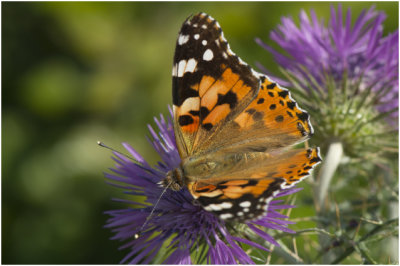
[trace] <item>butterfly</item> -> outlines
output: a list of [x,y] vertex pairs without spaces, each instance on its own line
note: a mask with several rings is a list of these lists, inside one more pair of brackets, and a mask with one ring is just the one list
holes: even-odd
[[201,13],[188,18],[182,25],[176,44],[172,73],[173,79],[172,86],[174,119],[173,123],[177,147],[182,160],[180,166],[169,172],[161,184],[177,191],[187,188],[193,197],[205,210],[213,213],[222,220],[244,222],[259,219],[267,213],[269,203],[277,193],[296,184],[310,174],[311,169],[321,161],[318,148],[304,149],[296,149],[291,147],[308,139],[313,133],[308,113],[301,109],[292,98],[289,91],[271,80],[265,75],[255,71],[232,52],[217,21],[205,13]]

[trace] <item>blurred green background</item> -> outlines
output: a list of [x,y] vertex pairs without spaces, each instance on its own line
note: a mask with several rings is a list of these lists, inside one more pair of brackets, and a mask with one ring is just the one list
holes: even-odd
[[[259,37],[269,44],[268,34],[280,21],[280,17],[291,15],[298,21],[297,15],[302,8],[308,12],[312,7],[319,17],[329,18],[330,3],[306,2],[263,2],[251,3],[207,2],[201,3],[89,2],[2,2],[2,263],[8,264],[107,263],[118,263],[127,251],[118,251],[119,242],[110,240],[111,232],[103,227],[107,218],[103,211],[125,207],[111,201],[111,197],[122,197],[121,191],[104,183],[103,172],[113,165],[110,152],[97,146],[95,141],[100,140],[117,149],[122,150],[121,142],[127,141],[154,164],[158,159],[145,139],[147,132],[146,124],[160,113],[167,114],[167,105],[171,104],[171,70],[175,41],[181,24],[189,15],[202,11],[210,14],[219,21],[232,48],[243,60],[253,65],[257,60],[272,71],[278,71],[272,57],[254,42],[254,37]],[[386,34],[398,28],[398,2],[380,2],[375,4],[378,10],[384,10],[388,16],[384,24]],[[356,2],[345,2],[343,6],[352,8],[353,19],[364,8],[368,8],[374,3]],[[314,210],[299,207],[292,215],[304,215]],[[296,226],[303,227],[301,222]]]

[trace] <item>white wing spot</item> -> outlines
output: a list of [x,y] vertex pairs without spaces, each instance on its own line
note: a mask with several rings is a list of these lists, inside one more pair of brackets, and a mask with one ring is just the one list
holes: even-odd
[[244,208],[243,211],[245,212],[249,212],[249,208]]
[[224,51],[223,54],[222,54],[225,59],[227,59],[228,56]]
[[220,204],[221,207],[225,209],[229,209],[232,208],[233,204],[230,202],[222,202],[224,203]]
[[212,211],[212,208],[210,206],[206,206],[203,208],[207,211]]
[[213,53],[211,49],[207,49],[204,53],[203,56],[203,60],[208,61],[212,60],[213,58]]
[[198,27],[198,26],[197,22],[196,24],[193,24],[193,27]]
[[211,209],[211,210],[215,211],[219,211],[223,209],[222,208],[220,205],[215,204],[211,204],[207,206],[207,210]]
[[239,212],[238,211],[237,216],[243,216],[245,214],[243,212]]
[[202,26],[203,29],[206,29],[207,27],[204,23]]
[[181,60],[178,65],[178,77],[182,77],[184,73],[185,69],[187,63],[186,60]]
[[198,40],[200,36],[199,34],[195,34],[194,37],[197,41]]
[[177,74],[177,64],[175,64],[172,69],[172,76],[174,76],[174,78]]
[[197,65],[197,61],[193,58],[192,58],[187,61],[185,60],[181,60],[178,64],[173,67],[173,71],[172,72],[173,76],[182,77],[183,77],[184,73],[188,72],[192,72],[192,74],[195,70]]
[[189,39],[190,36],[188,35],[180,35],[178,39],[178,44],[181,45],[185,44]]
[[231,218],[234,216],[230,213],[225,213],[227,214],[221,214],[220,217],[222,219],[226,219]]
[[[230,202],[224,202],[220,204],[208,204],[210,205],[203,207],[208,211],[221,211],[223,209],[228,209],[232,208],[233,204]],[[187,104],[188,105],[192,103],[196,100],[194,97],[188,99],[192,99],[194,100],[190,100]],[[200,104],[197,102],[194,104],[197,106]],[[186,100],[184,103],[185,106],[186,102]]]
[[202,41],[203,46],[207,45],[207,41],[205,40]]
[[188,60],[187,63],[186,67],[185,72],[192,72],[192,73],[194,72],[197,65],[197,61],[193,58],[192,58]]
[[251,202],[249,201],[246,201],[242,202],[238,205],[244,208],[246,207],[250,207],[251,206]]

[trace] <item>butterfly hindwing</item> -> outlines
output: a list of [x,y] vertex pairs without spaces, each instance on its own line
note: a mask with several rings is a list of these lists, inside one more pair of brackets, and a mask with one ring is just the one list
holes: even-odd
[[193,182],[188,185],[189,190],[196,199],[206,210],[211,211],[223,219],[245,221],[256,219],[266,214],[268,208],[268,204],[276,194],[283,189],[291,187],[309,175],[311,171],[321,160],[318,147],[313,149],[306,149],[292,150],[276,154],[271,154],[263,156],[248,156],[242,163],[238,162],[236,166],[218,177],[214,177],[206,179],[199,179]]

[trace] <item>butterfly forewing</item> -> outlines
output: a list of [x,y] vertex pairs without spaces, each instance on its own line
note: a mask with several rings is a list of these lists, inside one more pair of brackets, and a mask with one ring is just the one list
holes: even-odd
[[213,144],[208,139],[219,131],[224,124],[241,113],[256,96],[258,92],[260,83],[259,79],[249,66],[243,63],[230,49],[217,22],[208,15],[201,13],[187,20],[183,25],[179,34],[176,46],[173,68],[173,102],[176,138],[179,151],[182,157],[205,151]]

